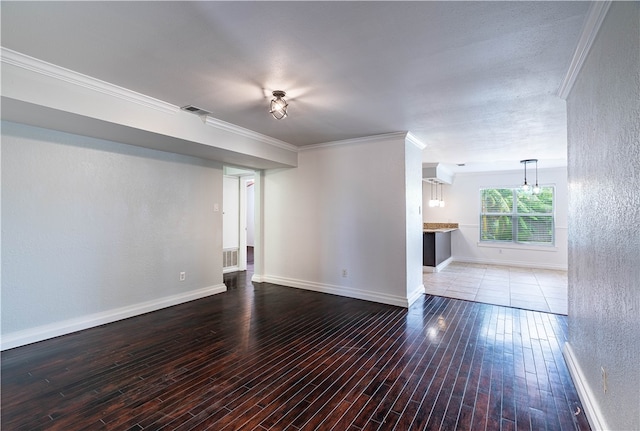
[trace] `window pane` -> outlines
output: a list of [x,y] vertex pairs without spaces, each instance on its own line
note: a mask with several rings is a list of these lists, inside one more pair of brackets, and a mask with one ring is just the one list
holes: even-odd
[[541,190],[539,194],[535,195],[529,192],[524,192],[520,189],[517,190],[517,213],[542,213],[553,214],[553,187],[541,187]]
[[517,236],[517,242],[553,244],[553,216],[523,216],[518,217]]
[[481,194],[482,205],[481,212],[484,213],[512,213],[513,209],[513,193],[511,189],[482,189]]
[[483,215],[481,218],[482,225],[481,230],[482,240],[493,241],[513,241],[512,226],[512,220],[511,216],[495,216]]

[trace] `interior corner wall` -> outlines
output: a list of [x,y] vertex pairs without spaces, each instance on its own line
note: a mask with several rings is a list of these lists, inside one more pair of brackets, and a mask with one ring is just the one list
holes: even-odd
[[300,151],[297,168],[265,171],[264,183],[264,238],[265,256],[263,281],[407,307],[405,159],[405,141],[396,137],[384,140],[374,139],[329,146],[321,146]]
[[[222,203],[222,166],[216,162],[13,123],[2,122],[2,286],[1,299],[3,348],[8,348],[116,320],[222,291],[222,212],[214,212],[214,205]],[[186,272],[186,280],[179,281],[179,272]]]
[[[452,256],[455,261],[488,264],[567,270],[568,260],[567,237],[568,233],[567,218],[567,168],[557,168],[539,169],[538,174],[541,185],[551,185],[555,187],[555,247],[530,247],[507,244],[496,245],[479,245],[480,231],[480,189],[495,187],[517,187],[523,180],[523,171],[484,172],[456,174],[452,185],[443,185],[445,208],[424,206],[423,217],[424,222],[459,223],[459,230],[452,232]],[[427,203],[431,197],[431,189],[429,183],[423,182],[423,202]]]
[[[568,343],[580,373],[574,375],[578,387],[584,387],[595,413],[602,419],[600,427],[611,430],[640,430],[640,229],[640,196],[638,189],[640,182],[640,18],[640,2],[613,2],[605,18],[567,100],[568,111],[569,209],[569,246]],[[607,375],[607,392],[603,390],[602,367]]]
[[423,149],[419,148],[413,143],[408,140],[405,144],[405,192],[406,222],[406,278],[407,296],[409,305],[425,293],[423,279],[423,234],[422,213],[423,209],[422,198],[422,157]]

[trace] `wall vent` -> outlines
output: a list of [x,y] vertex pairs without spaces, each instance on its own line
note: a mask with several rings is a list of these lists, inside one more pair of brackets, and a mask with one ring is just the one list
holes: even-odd
[[212,113],[201,108],[196,107],[192,105],[181,106],[181,110],[200,116],[208,116]]
[[233,249],[229,249],[223,250],[223,269],[227,268],[236,267],[238,266],[238,250],[239,249],[235,248]]

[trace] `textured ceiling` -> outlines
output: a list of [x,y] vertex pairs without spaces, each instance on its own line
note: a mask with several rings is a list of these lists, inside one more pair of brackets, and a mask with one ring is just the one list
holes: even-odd
[[[398,131],[409,131],[427,145],[423,161],[474,166],[519,168],[519,159],[539,157],[541,168],[566,164],[566,104],[555,94],[569,67],[589,5],[584,2],[12,2],[2,1],[2,46],[179,106],[191,104],[212,112],[214,117],[299,146]],[[286,90],[290,106],[288,119],[277,121],[268,114],[268,95],[274,90]]]

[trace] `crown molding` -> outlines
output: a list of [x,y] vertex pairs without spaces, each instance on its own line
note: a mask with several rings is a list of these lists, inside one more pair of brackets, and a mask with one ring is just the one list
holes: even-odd
[[[89,76],[61,67],[1,46],[0,47],[0,59],[2,63],[14,66],[49,77],[111,96],[130,102],[167,113],[173,114],[182,112],[180,107]],[[289,151],[298,152],[298,147],[290,144],[232,124],[208,116],[203,120],[207,125]]]
[[290,151],[297,152],[299,151],[299,147],[288,143],[253,131],[209,116],[204,120],[206,125],[229,132],[255,140],[259,141],[266,144]]
[[35,58],[4,47],[0,47],[1,62],[15,66],[56,79],[75,85],[115,97],[147,107],[169,113],[175,113],[180,111],[179,107],[168,103],[127,89],[50,63]]
[[343,140],[338,141],[334,141],[316,144],[308,145],[299,148],[299,151],[303,151],[321,148],[349,145],[364,143],[369,142],[377,142],[390,140],[397,139],[402,139],[404,140],[407,136],[407,132],[394,132],[392,133],[382,134]]
[[591,3],[588,13],[583,26],[579,40],[568,70],[556,94],[561,98],[566,100],[572,88],[593,44],[604,19],[613,1],[597,1]]
[[406,136],[406,140],[418,148],[418,149],[423,150],[428,146],[422,142],[419,140],[410,132],[408,132]]

